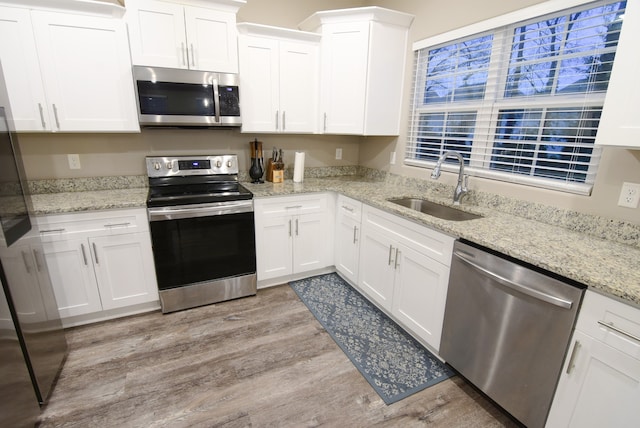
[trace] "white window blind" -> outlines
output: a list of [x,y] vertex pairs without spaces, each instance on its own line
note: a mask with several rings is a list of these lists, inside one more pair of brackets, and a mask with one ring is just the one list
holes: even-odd
[[483,33],[415,50],[415,56],[410,125],[405,160],[406,164],[431,167],[441,154],[448,150],[456,150],[463,155],[467,169],[473,175],[585,194],[591,191],[600,157],[600,150],[594,143],[623,18],[626,2],[601,1],[568,10],[502,27]]

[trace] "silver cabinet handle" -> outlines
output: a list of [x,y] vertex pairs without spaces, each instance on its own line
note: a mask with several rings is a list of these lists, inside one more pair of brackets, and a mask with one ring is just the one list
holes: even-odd
[[352,213],[354,212],[354,209],[350,207],[343,205],[342,204],[342,208]]
[[326,131],[327,127],[327,114],[325,111],[323,119],[323,131]]
[[31,273],[31,268],[28,262],[27,258],[27,254],[25,251],[21,251],[24,265],[25,265],[26,272],[29,274]]
[[195,53],[193,44],[190,44],[191,52],[191,62],[193,67],[195,67]]
[[188,66],[187,59],[187,54],[185,48],[185,44],[183,43],[181,43],[181,49],[183,64],[184,66]]
[[388,265],[391,265],[392,261],[393,250],[393,246],[391,244],[389,248]]
[[289,219],[289,237],[292,237],[292,221],[293,220]]
[[276,110],[275,117],[275,127],[277,132],[279,129],[279,110]]
[[37,271],[40,272],[43,270],[43,267],[41,263],[41,258],[37,249],[34,249],[33,252]]
[[286,111],[283,111],[282,116],[282,131],[285,131],[286,129]]
[[573,369],[575,366],[575,359],[578,351],[581,346],[580,342],[576,340],[574,344],[570,359],[568,365],[567,364],[566,374],[570,374],[570,373]]
[[124,223],[106,224],[103,226],[106,228],[125,227],[129,226],[132,223],[128,222],[122,222]]
[[45,123],[43,108],[41,103],[38,103],[38,106],[41,119],[42,128],[45,129],[46,129],[46,121]]
[[516,283],[495,273],[490,271],[468,259],[459,252],[454,252],[454,255],[461,261],[476,269],[481,273],[499,283],[507,287],[537,299],[565,309],[571,309],[573,302],[565,300],[555,296],[533,289],[521,284]]
[[357,226],[354,226],[353,237],[353,244],[356,244],[357,240],[357,230],[358,230]]
[[395,261],[394,265],[394,269],[397,269],[399,265],[399,257],[401,253],[399,250],[399,248],[396,248]]
[[296,226],[296,236],[299,236],[299,219],[296,218],[295,222]]
[[44,230],[40,230],[40,234],[53,233],[60,233],[65,232],[66,229],[64,228],[61,228],[57,229],[52,229]]
[[96,264],[99,264],[98,254],[97,252],[97,248],[95,243],[96,242],[92,243],[94,254]]
[[614,331],[634,340],[635,341],[640,342],[640,337],[637,336],[631,333],[625,331],[616,326],[612,323],[608,323],[604,321],[598,319],[597,323],[602,326],[606,328]]
[[288,210],[291,209],[297,209],[302,208],[302,205],[297,205],[293,206],[287,206],[284,208]]
[[52,104],[53,107],[54,115],[57,128],[60,129],[60,125],[58,113],[57,107],[55,103]]
[[84,244],[81,244],[81,250],[83,258],[83,263],[84,261],[85,266],[89,264],[88,263],[85,250]]

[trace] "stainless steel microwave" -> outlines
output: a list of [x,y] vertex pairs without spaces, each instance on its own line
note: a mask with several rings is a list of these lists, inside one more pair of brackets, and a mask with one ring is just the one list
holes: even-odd
[[238,78],[237,74],[232,74],[143,66],[133,66],[133,72],[137,97],[139,122],[141,126],[228,127],[241,125]]

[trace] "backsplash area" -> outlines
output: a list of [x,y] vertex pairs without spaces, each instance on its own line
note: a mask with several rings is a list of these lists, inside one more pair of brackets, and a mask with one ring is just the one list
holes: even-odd
[[[627,222],[531,202],[485,192],[471,190],[462,203],[489,208],[523,218],[561,227],[581,233],[635,247],[640,248],[640,225]],[[358,166],[334,166],[330,167],[307,167],[304,171],[304,178],[340,178],[346,181],[368,180],[397,185],[428,195],[447,197],[453,193],[453,187],[436,181],[402,176],[375,169]],[[32,194],[37,194],[143,188],[148,186],[147,176],[139,176],[115,176],[35,180],[28,182],[29,190]],[[240,171],[239,176],[240,181],[249,181],[248,171]],[[285,179],[292,179],[294,170],[288,167],[285,171]]]

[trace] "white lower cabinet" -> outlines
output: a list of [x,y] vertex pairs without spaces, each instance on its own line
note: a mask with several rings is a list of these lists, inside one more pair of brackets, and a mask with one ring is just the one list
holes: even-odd
[[38,222],[43,243],[43,255],[48,266],[61,318],[66,325],[73,325],[110,316],[108,310],[115,316],[121,315],[128,310],[140,311],[158,308],[158,292],[149,233],[145,209],[116,211],[97,214],[71,214],[41,217]]
[[254,199],[256,233],[257,273],[258,281],[262,281],[310,271],[331,266],[332,224],[330,220],[328,204],[329,195],[325,194],[306,195],[258,199]]
[[342,195],[338,195],[336,207],[336,213],[334,247],[334,265],[339,273],[353,284],[357,284],[358,280],[361,227],[362,203]]
[[640,420],[640,330],[640,310],[587,290],[569,350],[547,422],[546,427],[578,427],[582,428],[597,427],[637,427]]
[[454,238],[385,212],[365,205],[362,216],[362,235],[360,252],[358,288],[375,303],[437,352],[440,342],[448,282],[450,263]]

